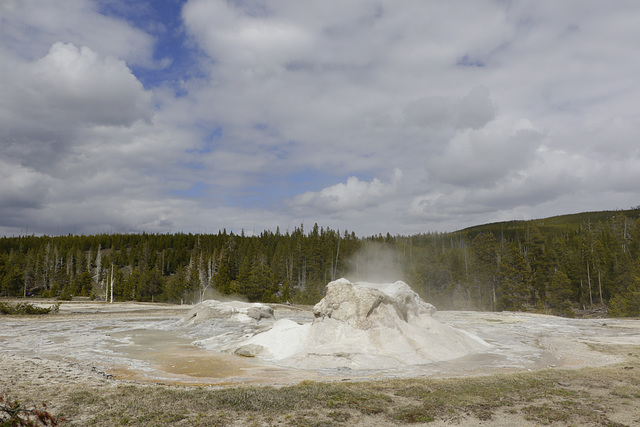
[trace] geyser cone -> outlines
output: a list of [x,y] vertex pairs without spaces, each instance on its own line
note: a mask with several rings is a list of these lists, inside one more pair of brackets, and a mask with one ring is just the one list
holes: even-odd
[[421,299],[406,283],[400,281],[390,284],[352,283],[344,278],[328,283],[326,296],[313,309],[315,318],[311,325],[300,325],[288,320],[277,320],[271,330],[256,335],[246,341],[244,345],[260,345],[265,349],[257,355],[282,365],[312,369],[337,368],[364,369],[386,369],[409,365],[425,364],[459,358],[472,352],[485,349],[489,344],[465,332],[442,324],[432,317],[435,308]]

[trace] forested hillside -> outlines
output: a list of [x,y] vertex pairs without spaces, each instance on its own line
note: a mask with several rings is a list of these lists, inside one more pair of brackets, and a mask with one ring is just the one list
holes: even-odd
[[43,296],[67,299],[82,295],[110,300],[112,288],[114,300],[160,301],[193,303],[203,299],[228,295],[253,301],[302,303],[311,304],[321,300],[328,281],[345,276],[353,280],[384,281],[405,280],[425,299],[440,309],[507,310],[532,310],[571,316],[577,310],[598,309],[612,316],[636,316],[640,314],[640,209],[587,213],[528,221],[514,221],[483,225],[451,233],[430,233],[411,236],[378,235],[359,239],[354,233],[336,231],[315,226],[307,233],[302,226],[284,233],[267,231],[257,236],[221,232],[213,234],[106,234],[91,236],[29,236],[0,238],[0,296]]

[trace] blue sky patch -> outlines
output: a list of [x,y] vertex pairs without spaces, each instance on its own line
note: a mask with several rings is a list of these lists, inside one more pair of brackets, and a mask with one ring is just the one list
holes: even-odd
[[197,63],[198,50],[188,42],[181,17],[181,12],[186,0],[157,0],[141,2],[116,1],[100,2],[98,6],[101,13],[105,15],[124,19],[132,25],[149,34],[155,38],[153,57],[155,67],[130,66],[134,73],[147,89],[160,86],[173,85],[179,93],[185,91],[179,87],[179,82],[197,76],[192,73]]
[[456,65],[460,66],[473,67],[478,67],[480,68],[485,67],[485,62],[479,59],[474,59],[469,57],[468,55],[464,55],[457,63]]

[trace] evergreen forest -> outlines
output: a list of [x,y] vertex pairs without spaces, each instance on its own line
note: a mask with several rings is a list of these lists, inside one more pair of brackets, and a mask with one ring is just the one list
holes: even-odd
[[67,300],[82,296],[100,300],[194,303],[207,299],[231,298],[272,303],[316,304],[324,295],[326,283],[341,277],[376,282],[404,280],[423,298],[441,310],[532,311],[568,316],[593,313],[617,317],[640,315],[640,209],[575,214],[535,220],[492,223],[448,233],[427,233],[408,236],[382,234],[360,238],[353,233],[314,226],[306,232],[303,225],[283,233],[278,229],[251,236],[221,230],[216,234],[120,234],[0,237],[0,297],[46,297]]

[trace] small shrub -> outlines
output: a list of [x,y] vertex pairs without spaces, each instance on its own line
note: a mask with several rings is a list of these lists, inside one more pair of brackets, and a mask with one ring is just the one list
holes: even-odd
[[37,315],[48,314],[51,312],[59,312],[59,303],[49,307],[39,307],[35,306],[30,303],[20,303],[13,305],[4,302],[0,302],[0,314],[9,315]]
[[57,298],[58,300],[71,301],[73,297],[68,287],[65,287]]
[[16,307],[17,314],[24,315],[32,315],[47,314],[51,312],[51,307],[37,307],[29,303],[19,303]]
[[10,400],[0,394],[0,427],[27,426],[56,426],[65,421],[64,418],[53,415],[46,410],[46,405],[42,404],[42,409],[35,408],[29,409],[24,408],[19,400]]
[[395,420],[406,423],[426,423],[434,421],[435,419],[433,416],[426,412],[423,406],[408,405],[408,406],[401,407],[389,413],[389,417]]
[[5,315],[14,314],[14,308],[10,305],[4,302],[0,302],[0,315]]

